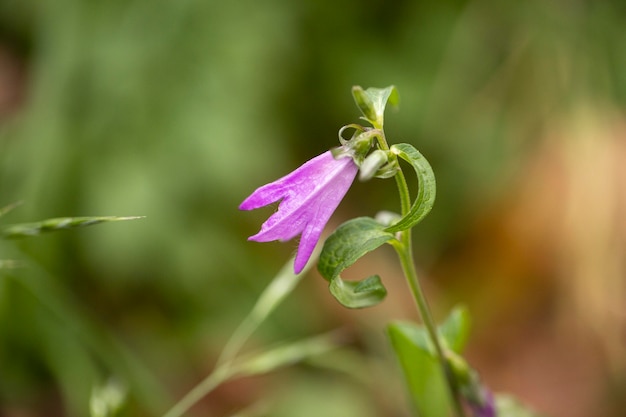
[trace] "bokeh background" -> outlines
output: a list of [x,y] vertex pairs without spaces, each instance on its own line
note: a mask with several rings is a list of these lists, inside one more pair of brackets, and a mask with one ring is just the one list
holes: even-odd
[[[626,387],[626,6],[622,0],[435,1],[275,0],[256,1],[166,0],[58,1],[2,0],[0,4],[0,207],[19,200],[25,203],[0,220],[5,224],[62,216],[143,215],[143,220],[0,243],[1,258],[22,260],[24,268],[4,272],[0,284],[0,416],[87,416],[91,388],[112,375],[130,386],[127,416],[160,415],[211,370],[220,349],[266,285],[294,251],[296,244],[246,242],[272,209],[240,213],[236,206],[256,187],[285,174],[309,158],[337,144],[337,129],[359,118],[350,94],[350,86],[398,86],[401,108],[388,114],[386,129],[390,142],[411,142],[430,160],[438,179],[438,199],[432,214],[415,230],[416,256],[436,317],[442,320],[453,305],[464,301],[474,318],[468,356],[492,390],[512,393],[532,407],[554,417],[623,416]],[[314,270],[251,341],[260,347],[341,327],[349,337],[348,347],[320,365],[306,364],[225,385],[191,411],[195,416],[257,415],[290,416],[410,416],[400,374],[384,335],[385,322],[417,318],[392,252],[383,248],[360,261],[346,276],[380,273],[390,293],[384,304],[365,311],[348,311],[338,306]],[[392,181],[356,183],[334,216],[329,229],[350,218],[398,208]]]

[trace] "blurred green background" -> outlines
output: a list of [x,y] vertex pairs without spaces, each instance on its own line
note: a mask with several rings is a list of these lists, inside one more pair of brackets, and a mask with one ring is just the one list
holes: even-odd
[[[143,215],[143,220],[0,243],[0,259],[20,259],[26,266],[0,272],[0,416],[86,416],[91,388],[113,375],[130,387],[129,415],[159,415],[210,371],[220,349],[265,286],[294,251],[296,244],[246,242],[271,211],[239,212],[236,207],[250,192],[337,144],[337,129],[359,118],[350,94],[350,86],[398,86],[401,108],[387,115],[386,131],[390,142],[411,142],[430,160],[438,179],[438,199],[432,214],[415,230],[417,259],[437,318],[442,319],[453,304],[464,300],[475,318],[468,356],[494,391],[510,391],[532,407],[555,417],[623,416],[626,375],[626,116],[626,4],[621,0],[438,1],[271,0],[265,1],[157,0],[59,1],[1,0],[0,5],[0,206],[23,200],[24,204],[0,220],[5,224],[62,216]],[[341,327],[351,336],[349,358],[329,357],[323,367],[308,364],[226,385],[195,408],[190,415],[228,416],[259,402],[265,407],[255,415],[290,416],[409,416],[399,371],[384,338],[384,325],[391,319],[416,317],[392,251],[379,250],[353,267],[347,277],[379,272],[391,293],[382,305],[367,311],[346,311],[336,304],[314,271],[254,338],[257,347]],[[379,180],[354,185],[332,220],[332,227],[349,218],[397,208],[392,182]]]

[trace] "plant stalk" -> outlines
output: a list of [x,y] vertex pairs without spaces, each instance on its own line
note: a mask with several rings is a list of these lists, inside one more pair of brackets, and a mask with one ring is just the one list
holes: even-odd
[[[399,233],[399,237],[400,245],[393,245],[398,255],[404,273],[421,318],[433,345],[437,357],[442,367],[447,382],[454,408],[457,417],[465,417],[464,410],[459,397],[456,383],[451,374],[446,356],[440,341],[437,329],[428,304],[418,278],[413,257],[411,229],[407,229]],[[402,215],[407,214],[410,209],[410,197],[407,182],[401,169],[395,176],[400,196]]]

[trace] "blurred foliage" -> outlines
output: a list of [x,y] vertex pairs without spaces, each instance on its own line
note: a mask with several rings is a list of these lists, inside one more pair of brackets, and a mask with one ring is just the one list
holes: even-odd
[[[476,279],[495,263],[481,258],[481,267],[469,270],[458,255],[489,238],[489,228],[473,229],[515,185],[549,132],[562,125],[575,127],[581,107],[595,118],[623,116],[626,99],[626,9],[622,0],[438,1],[255,1],[165,0],[59,1],[1,0],[0,17],[0,207],[22,199],[24,204],[1,219],[6,224],[60,216],[141,215],[145,220],[0,244],[0,259],[23,260],[25,268],[0,269],[0,415],[87,415],[91,391],[114,376],[126,380],[132,402],[128,415],[158,415],[209,371],[217,352],[263,288],[293,250],[295,244],[252,244],[244,239],[255,232],[267,213],[238,213],[237,206],[255,187],[281,176],[305,160],[337,144],[337,128],[358,118],[350,93],[351,86],[398,86],[401,109],[386,116],[389,142],[411,142],[430,160],[438,179],[438,196],[433,212],[417,231],[419,258],[450,283],[448,298],[468,298]],[[375,406],[379,415],[407,415],[408,409],[390,383],[371,386],[305,367],[295,369],[272,406],[285,416],[320,405],[329,408],[315,415],[368,415]],[[369,347],[365,363],[380,361],[389,349],[367,331],[383,333],[368,314],[338,312],[314,283],[305,284],[266,326],[260,337],[298,337],[342,325],[356,327],[360,346]],[[395,193],[379,180],[354,186],[336,215],[337,221],[396,207]],[[196,411],[226,415],[271,395],[253,381],[213,395]],[[497,316],[503,292],[475,297],[479,320]],[[399,377],[398,370],[388,365],[385,375],[373,379],[387,382]],[[566,401],[551,403],[554,416],[567,414]],[[519,280],[491,290],[519,289]],[[453,271],[466,284],[456,284],[445,272]]]

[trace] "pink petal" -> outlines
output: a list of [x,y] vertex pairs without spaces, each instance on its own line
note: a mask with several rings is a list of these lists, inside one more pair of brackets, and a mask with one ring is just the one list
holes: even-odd
[[240,209],[248,210],[264,206],[280,200],[278,210],[264,222],[259,232],[248,239],[263,242],[277,240],[285,241],[302,234],[294,266],[297,274],[303,269],[311,255],[327,222],[347,192],[355,177],[358,169],[350,157],[335,159],[329,151],[310,160],[294,171],[274,182],[258,188],[240,205]]

